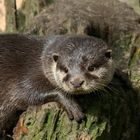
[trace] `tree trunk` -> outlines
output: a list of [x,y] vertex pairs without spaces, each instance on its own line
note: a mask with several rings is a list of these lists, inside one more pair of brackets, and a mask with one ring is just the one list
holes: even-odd
[[[138,96],[140,91],[140,31],[139,33],[140,25],[140,9],[137,5],[139,0],[132,2],[128,0],[85,0],[52,0],[48,1],[44,0],[26,0],[18,11],[24,17],[18,26],[18,31],[31,34],[43,35],[62,34],[85,34],[99,37],[106,41],[112,48],[114,53],[114,58],[116,61],[116,66],[128,73],[129,78],[131,81],[135,90],[128,86],[128,79],[124,80],[125,74],[120,74],[116,73],[111,83],[102,91],[100,91],[87,95],[75,97],[78,101],[85,111],[86,117],[85,121],[79,124],[77,122],[69,120],[65,112],[55,104],[51,103],[38,107],[29,107],[28,110],[21,115],[18,123],[14,131],[14,139],[17,140],[136,140],[140,139],[139,132],[140,127],[139,100]],[[17,19],[21,20],[21,16],[17,15]]]
[[62,140],[135,140],[139,139],[139,121],[138,102],[136,94],[131,88],[127,89],[123,84],[117,76],[109,87],[104,90],[96,93],[91,93],[90,95],[80,96],[77,97],[80,104],[85,111],[86,119],[82,123],[78,124],[77,122],[69,120],[65,112],[51,103],[43,106],[39,108],[29,108],[26,112],[22,114],[17,126],[14,130],[14,137],[16,140],[20,139],[21,140],[57,140],[55,139]]
[[14,30],[14,33],[17,29],[17,25],[16,12],[17,14],[16,7],[16,0],[10,0],[12,1],[6,0],[5,0],[6,12],[6,23],[7,21],[6,28],[7,32],[13,32]]

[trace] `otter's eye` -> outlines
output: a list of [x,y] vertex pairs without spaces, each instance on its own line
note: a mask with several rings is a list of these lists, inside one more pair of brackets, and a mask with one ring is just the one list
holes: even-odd
[[112,54],[112,50],[107,50],[105,54],[106,58],[109,58],[110,59]]
[[68,69],[65,67],[64,68],[64,72],[67,73],[68,73]]
[[53,59],[56,63],[57,62],[59,55],[57,54],[53,54]]
[[92,71],[96,70],[97,67],[94,65],[92,65],[88,67],[88,71]]
[[60,70],[66,73],[68,73],[68,68],[64,66],[59,66]]

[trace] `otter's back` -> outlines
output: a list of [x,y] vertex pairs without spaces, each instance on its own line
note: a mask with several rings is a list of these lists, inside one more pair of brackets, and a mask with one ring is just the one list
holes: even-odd
[[26,67],[29,67],[34,64],[37,59],[35,58],[39,57],[42,50],[42,42],[35,38],[28,36],[24,35],[8,34],[9,35],[5,34],[7,35],[0,35],[0,77],[1,75],[4,79],[5,75],[2,74],[12,74],[16,73],[21,72],[21,71],[26,69]]

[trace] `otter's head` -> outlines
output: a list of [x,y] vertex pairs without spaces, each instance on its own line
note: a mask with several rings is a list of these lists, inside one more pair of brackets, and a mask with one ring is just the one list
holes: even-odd
[[66,37],[61,41],[59,40],[51,44],[45,52],[44,63],[44,72],[46,76],[54,85],[68,93],[74,93],[72,94],[81,93],[85,93],[97,90],[102,88],[108,84],[111,80],[114,72],[114,69],[112,57],[112,52],[110,48],[106,45],[106,43],[99,39],[93,37],[81,36],[75,36],[73,37]]

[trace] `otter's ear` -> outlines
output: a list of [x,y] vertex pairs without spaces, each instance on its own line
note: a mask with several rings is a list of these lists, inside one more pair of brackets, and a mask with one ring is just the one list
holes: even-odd
[[106,58],[111,58],[112,56],[112,50],[108,49],[110,50],[107,50],[105,54]]
[[59,55],[57,54],[53,54],[53,59],[56,63],[58,59],[59,57]]

